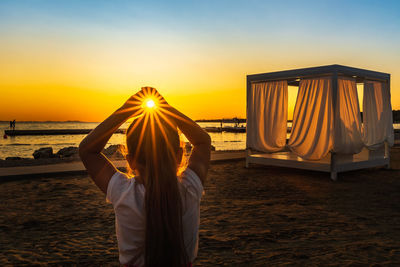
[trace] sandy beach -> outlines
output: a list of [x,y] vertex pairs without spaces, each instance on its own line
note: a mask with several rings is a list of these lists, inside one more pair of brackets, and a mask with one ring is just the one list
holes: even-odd
[[[249,169],[244,168],[244,160],[231,162],[215,163],[211,166],[201,208],[201,218],[199,252],[194,266],[267,266],[306,265],[353,266],[377,264],[391,266],[400,264],[400,170],[369,169],[340,174],[340,182],[332,182],[326,173],[271,167],[253,166]],[[34,264],[81,265],[118,265],[118,255],[112,206],[106,203],[104,195],[99,191],[87,175],[59,175],[55,177],[46,177],[7,182],[0,184],[1,203],[0,208],[0,265],[30,265]],[[395,148],[392,152],[392,165],[398,165],[399,151]]]

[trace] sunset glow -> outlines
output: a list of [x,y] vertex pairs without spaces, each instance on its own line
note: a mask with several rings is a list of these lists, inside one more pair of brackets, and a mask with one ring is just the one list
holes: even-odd
[[[120,1],[0,1],[0,33],[2,37],[0,44],[0,120],[38,121],[59,120],[101,121],[116,109],[142,87],[147,85],[157,88],[169,103],[194,119],[242,118],[246,117],[246,75],[267,72],[323,65],[338,64],[391,73],[392,109],[400,109],[400,53],[398,47],[400,40],[400,4],[395,1],[348,1],[341,3],[335,1],[275,2],[270,1],[249,3],[245,1],[156,2],[152,1],[137,3]],[[289,94],[289,120],[294,108],[296,93],[294,88]]]
[[146,100],[145,101],[146,107],[151,109],[156,108],[156,104],[155,104],[154,100],[150,99]]

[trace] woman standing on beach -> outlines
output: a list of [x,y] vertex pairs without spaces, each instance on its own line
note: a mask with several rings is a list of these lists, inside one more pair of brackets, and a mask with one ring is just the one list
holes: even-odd
[[[197,255],[199,220],[199,206],[204,184],[209,166],[211,141],[209,135],[190,119],[169,105],[165,100],[154,88],[146,87],[132,96],[125,104],[95,128],[81,143],[79,149],[80,156],[88,172],[95,183],[106,195],[108,200],[113,204],[116,220],[116,229],[119,251],[119,259],[121,264],[132,266],[190,266]],[[127,152],[126,159],[135,176],[131,179],[127,174],[119,172],[116,168],[101,152],[112,134],[128,119],[132,117],[136,118],[129,127],[126,134]],[[186,169],[178,176],[179,169],[182,159],[183,151],[178,133],[178,128],[194,146]]]

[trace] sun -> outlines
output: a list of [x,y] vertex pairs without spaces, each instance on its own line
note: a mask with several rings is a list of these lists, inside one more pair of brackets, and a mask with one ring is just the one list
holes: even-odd
[[143,102],[145,103],[145,107],[150,108],[148,109],[152,109],[156,108],[156,104],[153,99],[147,99]]

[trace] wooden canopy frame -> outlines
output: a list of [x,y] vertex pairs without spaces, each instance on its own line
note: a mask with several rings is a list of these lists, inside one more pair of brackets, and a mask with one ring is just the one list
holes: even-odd
[[[337,180],[337,172],[341,172],[378,166],[384,166],[389,167],[390,160],[389,155],[389,147],[386,141],[383,148],[373,151],[364,148],[361,153],[352,155],[342,155],[331,152],[323,159],[316,161],[305,160],[287,151],[283,152],[263,153],[257,151],[253,151],[246,146],[246,168],[252,163],[267,165],[288,167],[330,172],[332,180]],[[352,77],[359,83],[368,80],[383,82],[388,84],[387,87],[390,93],[390,74],[363,69],[339,65],[331,65],[290,70],[266,73],[247,75],[247,115],[251,103],[249,97],[253,83],[286,80],[289,86],[298,86],[300,79],[308,78],[327,77],[331,77],[332,81],[332,106],[335,111],[336,107],[336,102],[338,82],[338,76]],[[248,135],[247,130],[246,139]]]

